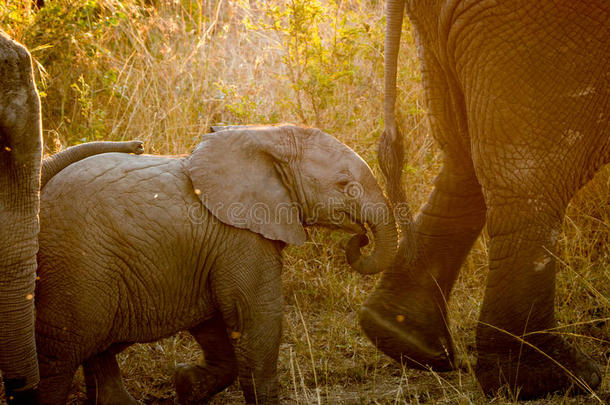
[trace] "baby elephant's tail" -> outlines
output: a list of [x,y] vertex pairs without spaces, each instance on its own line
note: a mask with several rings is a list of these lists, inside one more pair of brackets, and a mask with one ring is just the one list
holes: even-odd
[[67,148],[53,155],[43,159],[41,171],[41,189],[54,176],[62,170],[73,163],[91,156],[103,153],[114,152],[118,152],[140,154],[144,153],[143,142],[139,141],[125,141],[123,142],[93,142],[85,143]]

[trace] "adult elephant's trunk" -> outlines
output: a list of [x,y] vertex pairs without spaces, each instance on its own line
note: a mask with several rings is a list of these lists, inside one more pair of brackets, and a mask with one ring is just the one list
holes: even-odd
[[402,232],[401,249],[401,255],[406,258],[414,255],[414,238],[412,226],[413,222],[412,214],[402,184],[402,171],[404,163],[404,154],[403,137],[397,128],[395,108],[397,96],[396,86],[397,66],[405,4],[405,0],[388,0],[386,7],[386,28],[384,56],[385,60],[385,78],[384,111],[385,129],[379,143],[378,156],[379,163],[386,181],[388,194],[395,213],[397,222]]
[[41,178],[41,189],[55,175],[68,166],[73,163],[91,156],[103,153],[112,152],[118,152],[139,154],[143,153],[142,141],[127,141],[125,142],[94,142],[86,143],[70,147],[44,159],[42,163]]
[[375,243],[375,247],[372,253],[367,256],[362,255],[360,248],[366,246],[369,242],[367,236],[363,234],[357,234],[350,238],[346,248],[346,254],[348,262],[354,270],[362,274],[375,274],[386,270],[393,264],[397,249],[397,232],[394,218],[388,206],[384,204],[384,210],[375,209],[375,205],[364,209],[364,220],[370,227],[373,233]]
[[36,403],[39,375],[34,334],[34,295],[38,230],[39,183],[42,134],[40,114],[40,103],[33,78],[31,58],[27,50],[0,30],[0,364],[5,390],[5,397],[8,404]]

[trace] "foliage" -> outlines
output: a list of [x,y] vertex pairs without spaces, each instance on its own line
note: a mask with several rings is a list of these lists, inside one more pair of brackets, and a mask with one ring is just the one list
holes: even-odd
[[[356,82],[365,80],[357,60],[369,58],[374,49],[372,62],[379,65],[382,61],[378,47],[382,34],[379,24],[374,28],[367,22],[374,17],[342,1],[330,1],[324,4],[317,0],[291,0],[279,4],[272,2],[257,2],[258,7],[264,11],[254,23],[248,16],[243,20],[247,27],[254,30],[267,30],[275,33],[283,53],[283,61],[287,68],[286,74],[277,76],[281,80],[288,79],[295,94],[295,101],[289,105],[296,110],[301,122],[312,122],[319,126],[323,123],[322,113],[328,109],[333,115],[342,107],[340,102],[342,85],[352,85]],[[311,108],[311,114],[307,113],[303,97]],[[331,35],[325,35],[326,29]]]
[[[38,68],[37,83],[43,102],[43,115],[46,127],[59,127],[66,144],[103,139],[107,135],[106,120],[106,110],[100,105],[103,100],[96,93],[107,91],[117,73],[108,64],[114,50],[109,48],[107,38],[112,37],[121,22],[127,19],[127,11],[120,1],[91,0],[83,1],[59,0],[49,2],[35,14],[27,8],[27,2],[22,2],[21,7],[9,2],[4,13],[0,7],[0,20],[10,35],[22,42],[30,49]],[[27,16],[19,19],[20,15]]]

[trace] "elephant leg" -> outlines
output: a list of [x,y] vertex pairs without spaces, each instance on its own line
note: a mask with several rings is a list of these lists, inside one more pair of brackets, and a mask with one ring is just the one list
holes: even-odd
[[416,254],[412,261],[405,261],[406,254],[401,246],[395,267],[383,273],[377,288],[364,304],[360,312],[360,324],[367,336],[385,353],[398,361],[406,362],[407,366],[417,368],[432,368],[439,371],[450,370],[453,366],[453,347],[448,329],[447,304],[451,290],[461,265],[484,224],[486,210],[480,186],[476,179],[471,165],[458,163],[446,157],[442,170],[435,181],[435,187],[427,203],[417,218],[414,229]]
[[[492,393],[503,386],[522,399],[544,395],[550,392],[567,390],[570,386],[595,388],[601,381],[601,371],[593,361],[559,336],[547,330],[555,326],[554,311],[555,279],[555,246],[560,233],[564,207],[551,206],[542,194],[536,195],[532,192],[527,202],[516,196],[511,198],[490,193],[488,204],[488,230],[491,238],[490,255],[490,271],[477,330],[477,346],[479,357],[476,370],[477,377],[485,392]],[[538,193],[545,189],[540,185]]]
[[261,238],[252,232],[243,246],[244,251],[252,252],[252,255],[232,257],[231,262],[223,265],[223,275],[217,274],[218,278],[213,287],[222,317],[235,354],[238,368],[238,378],[247,404],[278,404],[277,363],[281,333],[283,304],[281,285],[281,258],[277,245]]
[[39,388],[41,404],[48,405],[63,405],[67,402],[68,396],[77,367],[63,367],[51,366],[47,363],[41,361],[40,368],[41,378]]
[[105,405],[116,405],[129,404],[136,405],[138,403],[127,391],[123,385],[119,368],[114,353],[109,350],[107,350],[93,356],[83,363],[88,401],[90,404]]
[[244,323],[242,332],[233,330],[230,335],[234,341],[234,348],[238,364],[238,377],[247,404],[274,404],[278,403],[277,365],[282,318],[281,303],[276,302],[274,306],[269,308],[254,308],[254,318]]
[[177,366],[174,376],[174,381],[179,404],[197,404],[207,402],[212,396],[230,386],[237,379],[237,362],[232,345],[228,336],[225,324],[221,317],[217,316],[191,329],[190,332],[200,345],[205,355],[205,365],[195,364],[190,365],[182,364]]
[[[35,264],[35,255],[11,268],[5,269],[0,262],[0,368],[2,372],[6,399],[9,405],[18,404],[37,404],[39,376],[38,365],[36,361],[36,348],[33,335],[34,321],[34,307],[33,303],[34,281],[36,262]],[[3,251],[3,238],[0,234],[0,257],[6,258],[12,254]],[[12,246],[9,242],[6,246],[12,249],[18,249],[15,242]],[[14,228],[9,226],[9,232],[19,235]],[[34,248],[36,237],[31,243]],[[2,221],[2,212],[0,212],[0,221]],[[17,272],[22,274],[16,276]]]

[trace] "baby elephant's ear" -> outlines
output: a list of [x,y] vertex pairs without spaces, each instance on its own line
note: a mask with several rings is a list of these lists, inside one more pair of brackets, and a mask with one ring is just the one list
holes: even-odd
[[209,211],[221,221],[238,228],[247,229],[260,234],[269,239],[282,241],[289,244],[301,245],[305,240],[306,235],[301,222],[299,207],[291,198],[291,194],[282,181],[282,177],[277,167],[281,164],[276,157],[280,155],[273,148],[278,145],[274,138],[281,136],[279,128],[264,128],[223,131],[213,134],[204,135],[203,140],[188,159],[188,171],[195,192]]

